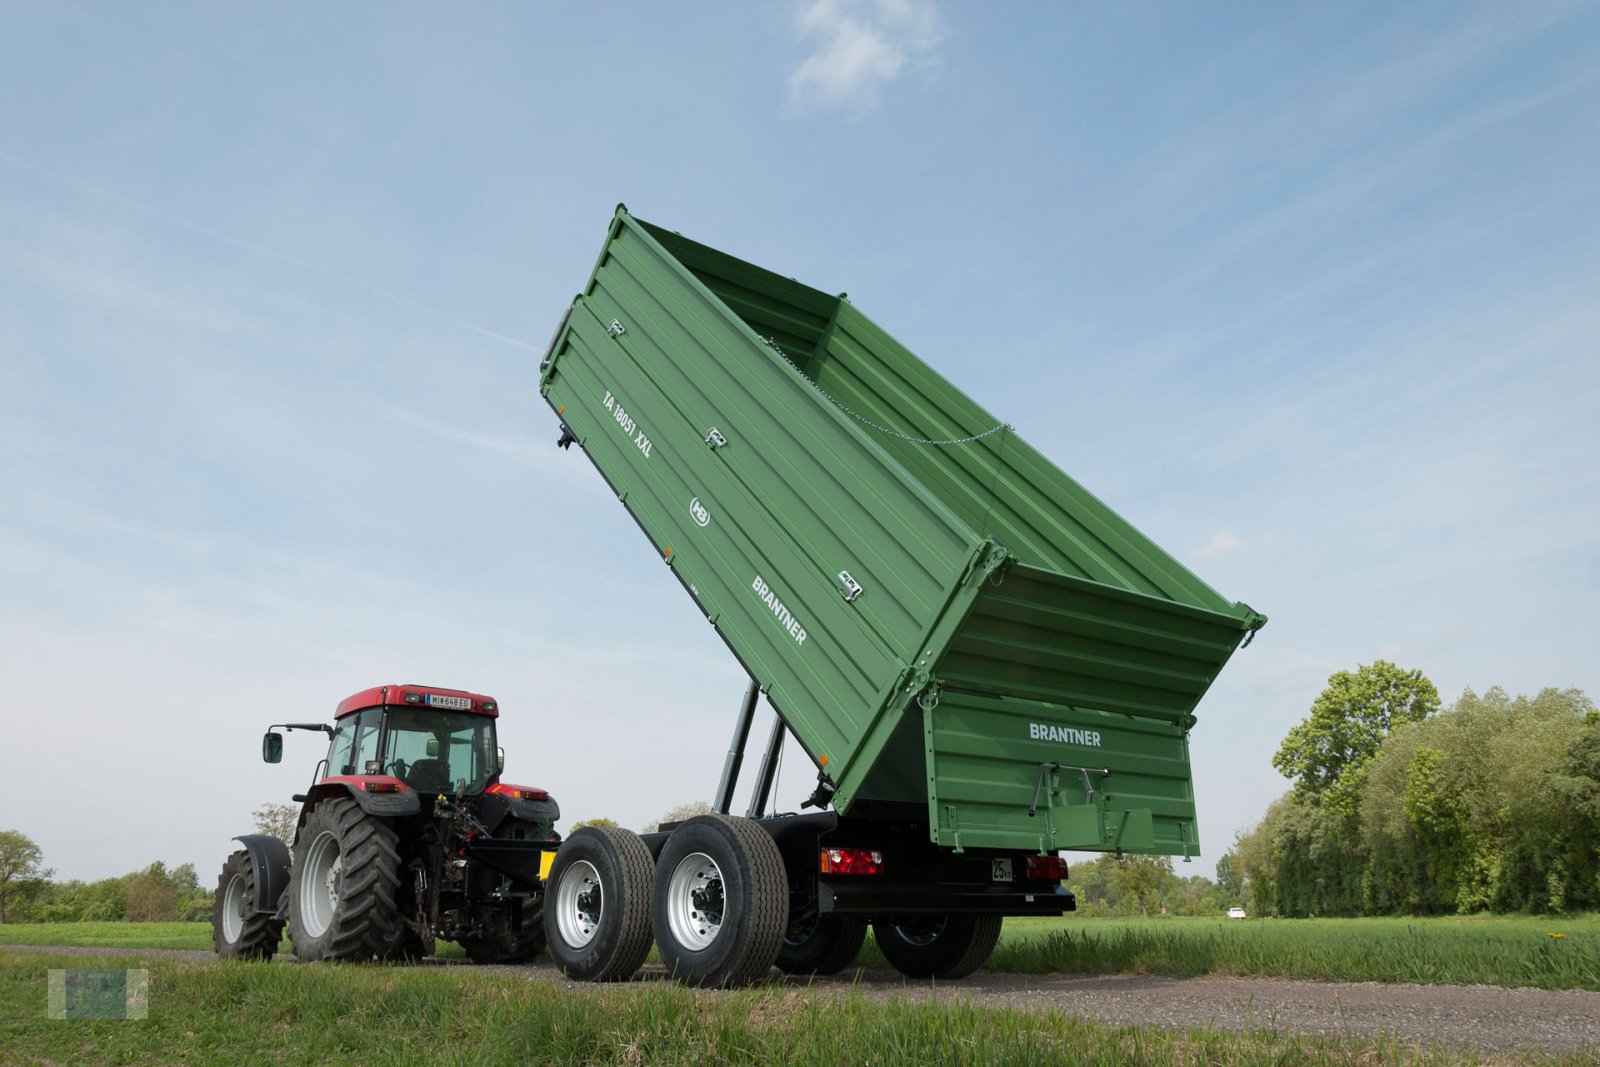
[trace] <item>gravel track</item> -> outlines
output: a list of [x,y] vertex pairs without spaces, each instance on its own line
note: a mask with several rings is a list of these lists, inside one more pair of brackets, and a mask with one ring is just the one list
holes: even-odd
[[[957,983],[912,982],[891,971],[870,970],[804,981],[775,975],[769,987],[817,996],[843,997],[858,994],[877,1000],[960,1002],[1005,1009],[1060,1013],[1121,1026],[1205,1027],[1359,1039],[1383,1036],[1410,1043],[1443,1045],[1489,1052],[1591,1052],[1600,1064],[1600,992],[1468,986],[1320,982],[1264,978],[1202,977],[1023,975],[984,971]],[[194,950],[0,946],[0,951],[75,956],[126,956],[206,962],[217,959],[212,953]],[[567,985],[574,990],[627,989],[628,985],[603,987],[568,983],[549,962],[525,966],[487,966],[476,970],[525,980]],[[646,966],[632,985],[640,987],[667,979],[661,966]],[[427,966],[472,966],[465,961],[432,960]],[[288,964],[292,957],[279,956],[278,965]]]

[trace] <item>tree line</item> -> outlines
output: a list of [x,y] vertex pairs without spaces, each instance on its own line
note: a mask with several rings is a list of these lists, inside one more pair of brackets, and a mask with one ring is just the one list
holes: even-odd
[[199,885],[193,864],[184,864],[170,870],[160,861],[128,874],[94,881],[52,882],[53,871],[43,867],[43,855],[38,846],[21,832],[0,830],[0,922],[19,923],[97,921],[208,921],[212,910],[212,893]]
[[1311,916],[1496,912],[1552,913],[1600,906],[1600,712],[1580,690],[1547,688],[1533,697],[1509,695],[1497,687],[1480,696],[1469,689],[1447,709],[1423,673],[1380,661],[1333,675],[1308,717],[1289,732],[1273,761],[1294,784],[1253,829],[1241,835],[1223,861],[1255,915]]

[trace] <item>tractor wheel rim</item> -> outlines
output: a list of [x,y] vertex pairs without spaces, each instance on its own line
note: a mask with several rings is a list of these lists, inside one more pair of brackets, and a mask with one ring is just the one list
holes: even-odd
[[308,937],[319,937],[333,924],[339,901],[339,874],[342,867],[342,857],[336,835],[330,831],[324,831],[313,842],[301,883],[302,909],[301,922]]
[[224,940],[230,945],[238,942],[242,934],[244,924],[246,903],[244,889],[244,880],[242,875],[235,875],[229,882],[225,892],[222,907],[222,924]]
[[574,948],[584,948],[596,937],[604,915],[604,893],[598,869],[587,860],[576,860],[564,871],[559,882],[555,905],[558,931],[566,944]]
[[677,942],[690,951],[702,951],[713,943],[722,929],[725,907],[724,882],[721,870],[710,856],[702,852],[695,852],[683,858],[674,869],[667,886],[666,909],[669,929]]

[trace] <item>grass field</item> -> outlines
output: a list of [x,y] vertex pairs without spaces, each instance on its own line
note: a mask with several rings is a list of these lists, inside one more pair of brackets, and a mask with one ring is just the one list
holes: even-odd
[[[47,969],[65,964],[61,957],[0,953],[0,1060],[9,1063],[237,1063],[594,1064],[733,1065],[783,1063],[786,1067],[947,1064],[1049,1065],[1239,1064],[1580,1064],[1593,1059],[1495,1055],[1488,1057],[1379,1040],[1306,1038],[1282,1034],[1114,1027],[1053,1013],[1018,1012],[950,1003],[875,1002],[856,992],[837,999],[792,989],[759,989],[706,996],[666,982],[575,989],[459,968],[207,965],[161,959],[148,960],[148,1018],[134,1022],[47,1019]],[[127,967],[130,959],[77,957],[71,967]]]
[[[1025,973],[1144,973],[1183,976],[1218,974],[1339,980],[1498,985],[1600,990],[1600,915],[1568,918],[1490,917],[1413,919],[1244,920],[1168,918],[1138,919],[1010,919],[988,969]],[[82,923],[0,925],[0,944],[211,949],[209,924]],[[867,967],[887,967],[869,939],[858,964]],[[441,942],[440,956],[461,957],[460,948]]]

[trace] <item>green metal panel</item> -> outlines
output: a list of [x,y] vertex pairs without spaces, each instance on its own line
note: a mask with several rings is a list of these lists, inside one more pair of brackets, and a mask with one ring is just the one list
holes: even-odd
[[[1006,429],[955,445],[914,440],[976,437],[997,423],[848,303],[618,212],[591,280],[570,311],[542,368],[541,391],[800,741],[839,788],[834,803],[844,812],[863,799],[928,804],[933,840],[952,845],[1064,846],[1191,851],[1195,834],[1184,737],[1195,704],[1245,632],[1266,620],[1226,601]],[[1066,800],[1028,818],[1018,783],[1046,759],[1010,728],[1037,705],[1095,719],[1135,787],[1112,794],[1150,802],[1095,810],[1094,833]],[[1152,758],[1163,770],[1137,778],[1132,768]]]

